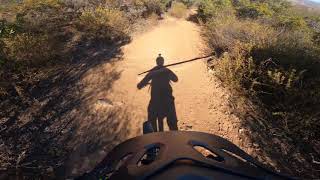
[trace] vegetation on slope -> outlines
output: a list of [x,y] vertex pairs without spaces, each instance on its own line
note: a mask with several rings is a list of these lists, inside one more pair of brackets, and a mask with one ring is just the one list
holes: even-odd
[[142,18],[146,18],[153,14],[160,15],[166,8],[167,1],[154,0],[150,1],[143,0],[123,1],[108,0],[104,1],[97,0],[85,2],[81,1],[41,0],[25,0],[20,3],[7,2],[2,4],[7,7],[0,10],[3,19],[0,20],[0,44],[1,48],[0,55],[0,94],[4,95],[9,93],[12,88],[12,83],[20,81],[31,74],[37,72],[41,72],[50,67],[70,62],[74,55],[74,51],[78,48],[84,45],[88,46],[98,42],[102,44],[111,46],[116,43],[127,41],[130,39],[130,33],[133,24]]
[[[208,44],[217,55],[218,61],[210,63],[212,70],[224,83],[238,95],[247,97],[256,103],[264,114],[265,124],[271,128],[268,133],[272,136],[274,130],[283,137],[290,139],[290,143],[297,149],[293,150],[302,154],[310,161],[317,161],[312,158],[320,156],[317,150],[320,138],[319,124],[320,114],[320,67],[319,22],[315,16],[304,17],[293,11],[292,6],[285,0],[252,1],[248,0],[203,0],[199,8],[199,17],[204,24],[204,35]],[[298,175],[306,177],[306,173],[311,177],[316,177],[317,173],[314,166],[310,166],[303,163],[299,166],[305,166],[301,172],[295,171]]]
[[180,2],[175,2],[174,4],[173,2],[171,9],[169,11],[170,15],[171,15],[178,18],[183,18],[185,15],[186,17],[187,7],[184,3]]

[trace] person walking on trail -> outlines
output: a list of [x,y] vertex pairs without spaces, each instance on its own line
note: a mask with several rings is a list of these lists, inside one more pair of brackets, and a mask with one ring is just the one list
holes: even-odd
[[170,82],[178,82],[178,78],[174,72],[164,66],[164,59],[160,53],[156,60],[157,65],[138,83],[137,88],[140,89],[150,84],[151,88],[151,98],[148,107],[148,120],[151,124],[154,131],[164,131],[163,122],[165,117],[167,119],[167,123],[170,130],[178,130],[176,112],[175,107],[174,98],[172,94],[173,91]]

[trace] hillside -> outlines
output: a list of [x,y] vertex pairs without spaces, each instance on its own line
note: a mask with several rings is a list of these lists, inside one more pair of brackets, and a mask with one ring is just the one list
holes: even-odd
[[320,1],[318,0],[288,0],[291,1],[295,4],[297,4],[305,6],[311,8],[320,8]]
[[296,12],[302,15],[307,16],[319,16],[320,14],[320,2],[315,1],[303,0],[289,0],[294,3],[293,4]]

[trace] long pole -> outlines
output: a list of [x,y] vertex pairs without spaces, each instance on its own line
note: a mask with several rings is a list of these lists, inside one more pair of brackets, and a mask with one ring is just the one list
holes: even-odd
[[[161,68],[163,68],[177,65],[186,63],[202,59],[208,58],[213,56],[215,55],[211,54],[206,56],[194,58],[189,60],[179,62],[166,65]],[[137,75],[142,75],[144,74],[152,71],[152,69],[150,69],[150,70],[143,72]],[[158,70],[160,70],[159,68]]]

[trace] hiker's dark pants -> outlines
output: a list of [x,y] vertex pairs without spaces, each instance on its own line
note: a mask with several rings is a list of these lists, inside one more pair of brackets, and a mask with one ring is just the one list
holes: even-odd
[[164,118],[167,118],[167,123],[170,131],[171,130],[178,130],[177,121],[176,111],[173,97],[169,97],[171,98],[161,99],[162,98],[155,99],[151,99],[148,108],[148,121],[150,121],[152,125],[154,131],[160,131],[158,132],[164,131],[164,126],[163,124]]

